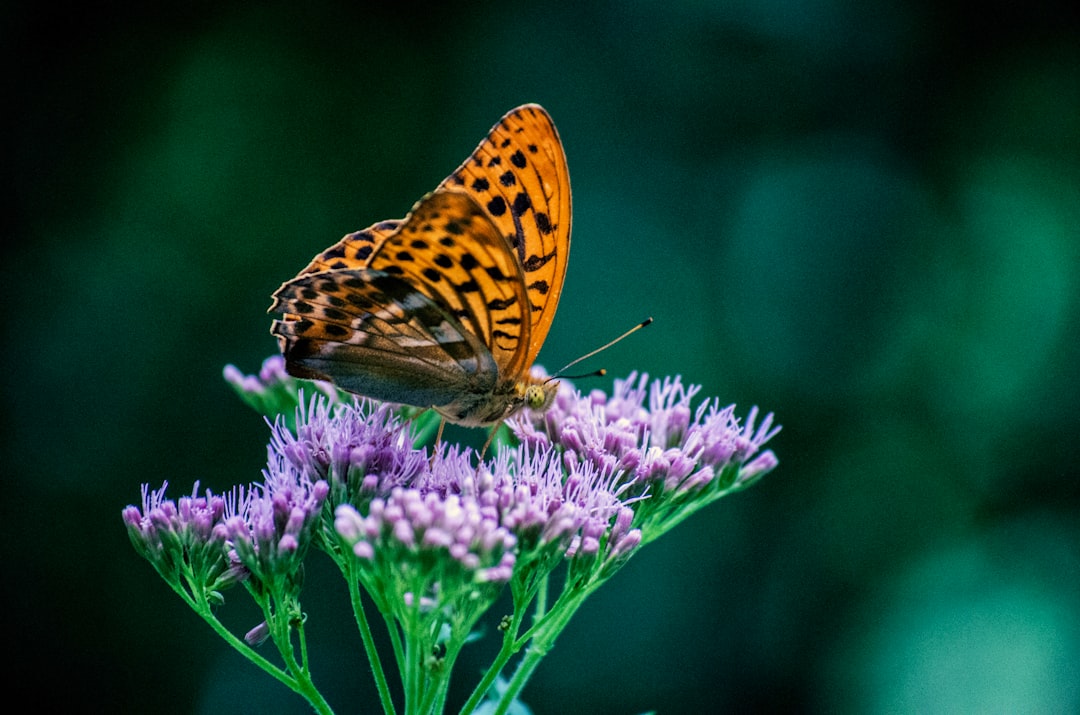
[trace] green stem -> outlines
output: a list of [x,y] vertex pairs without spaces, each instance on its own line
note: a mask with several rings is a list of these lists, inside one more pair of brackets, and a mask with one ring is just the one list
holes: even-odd
[[503,642],[499,652],[460,711],[462,715],[468,715],[478,706],[508,662],[528,640],[528,633],[519,637],[524,618],[530,604],[535,598],[536,604],[532,621],[533,627],[545,615],[549,578],[549,573],[529,584],[518,582],[512,582],[511,587],[514,605],[514,610],[510,625],[503,634]]
[[461,710],[461,715],[468,715],[473,712],[510,659],[520,649],[516,644],[517,625],[507,629],[503,636],[503,642],[499,652]]
[[431,671],[426,682],[425,695],[419,709],[420,713],[439,713],[443,712],[449,684],[449,675],[452,671],[453,665],[460,651],[458,647],[452,652],[448,649],[437,671]]
[[562,593],[552,606],[514,645],[514,650],[518,650],[528,640],[528,646],[506,689],[502,694],[494,715],[504,715],[520,693],[543,658],[554,645],[556,639],[588,596],[603,583],[604,579],[590,579],[590,580]]
[[276,666],[260,655],[244,641],[233,634],[214,616],[210,605],[204,593],[196,597],[177,584],[169,583],[181,597],[219,636],[243,656],[294,692],[305,698],[317,713],[324,715],[333,715],[333,711],[304,672],[302,677],[295,677]]
[[419,598],[418,596],[412,606],[408,608],[405,617],[408,622],[403,622],[402,627],[404,634],[405,664],[401,671],[405,693],[405,715],[419,715],[419,708],[423,690],[423,680],[424,638],[422,632],[422,620],[419,613]]
[[303,619],[299,618],[297,629],[297,636],[300,643],[301,657],[301,662],[297,662],[291,643],[291,619],[289,611],[280,607],[279,602],[277,612],[277,621],[281,622],[280,631],[280,638],[275,638],[280,653],[285,661],[288,668],[293,674],[298,686],[298,692],[304,696],[318,712],[332,713],[333,711],[323,698],[311,679],[307,658],[306,638],[303,625]]
[[350,596],[354,613],[377,688],[384,713],[388,715],[392,715],[396,713],[389,690],[389,686],[376,649],[372,632],[364,611],[358,578],[352,566],[351,560],[347,560],[343,570],[348,584]]

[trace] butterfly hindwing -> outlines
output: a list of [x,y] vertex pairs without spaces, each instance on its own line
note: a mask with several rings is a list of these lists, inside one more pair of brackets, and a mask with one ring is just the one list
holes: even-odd
[[272,330],[279,338],[291,374],[304,378],[331,380],[344,390],[387,401],[429,406],[448,404],[468,385],[491,388],[499,372],[488,350],[442,307],[398,277],[368,268],[301,275],[276,291],[273,310],[290,315],[290,319],[275,321]]
[[300,274],[329,270],[366,268],[371,257],[388,237],[399,230],[402,220],[385,220],[372,225],[365,229],[347,234],[338,242],[315,257],[304,270]]

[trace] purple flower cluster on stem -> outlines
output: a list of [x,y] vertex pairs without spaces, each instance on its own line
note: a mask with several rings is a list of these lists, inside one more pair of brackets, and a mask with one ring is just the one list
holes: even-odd
[[[245,400],[272,420],[263,481],[217,496],[209,493],[172,500],[144,485],[141,508],[130,505],[122,514],[134,546],[194,608],[221,601],[220,590],[242,581],[267,618],[233,646],[243,649],[272,637],[286,663],[287,674],[249,652],[244,654],[324,711],[326,706],[310,681],[305,654],[298,659],[291,653],[294,627],[303,648],[303,613],[298,602],[304,560],[312,545],[329,554],[349,581],[353,605],[385,709],[392,702],[363,612],[358,586],[362,585],[387,620],[407,693],[419,699],[419,711],[440,710],[446,695],[449,669],[476,622],[509,583],[515,612],[505,625],[503,648],[465,708],[475,707],[512,655],[531,642],[532,646],[506,692],[512,699],[585,598],[619,569],[634,552],[713,500],[746,487],[777,466],[775,454],[762,448],[777,432],[771,413],[761,417],[755,406],[740,422],[733,407],[712,399],[692,405],[700,387],[684,385],[678,377],[651,381],[643,374],[616,381],[611,396],[597,389],[583,396],[563,380],[552,406],[543,414],[521,413],[508,421],[517,444],[500,446],[491,457],[477,464],[472,451],[442,444],[432,455],[414,445],[414,429],[425,417],[406,422],[397,408],[362,399],[343,401],[336,389],[324,384],[307,401],[279,358],[269,358],[257,376],[246,376],[230,365],[224,377]],[[561,592],[548,604],[546,590],[550,574],[564,562],[568,566]],[[202,616],[229,639],[207,607]],[[441,649],[444,654],[438,668],[430,659]],[[530,626],[525,620],[529,605],[536,602]]]
[[426,452],[414,447],[408,424],[396,415],[389,405],[363,400],[353,403],[334,403],[317,395],[306,402],[301,402],[296,409],[294,428],[280,418],[274,423],[268,450],[270,464],[277,464],[280,471],[293,469],[298,478],[325,479],[331,486],[331,504],[353,503],[358,505],[378,495],[387,495],[394,487],[411,484],[422,478],[429,466]]
[[551,408],[542,415],[526,415],[511,422],[516,435],[524,444],[554,444],[560,449],[565,467],[570,470],[589,463],[602,473],[615,475],[623,499],[635,498],[636,523],[647,526],[646,541],[659,535],[696,509],[725,494],[746,487],[778,464],[772,451],[760,452],[762,446],[778,432],[770,412],[757,427],[758,409],[752,407],[742,425],[736,417],[734,405],[722,406],[718,400],[706,400],[693,409],[691,402],[701,387],[684,385],[678,376],[650,382],[647,375],[632,374],[626,380],[617,380],[611,397],[597,389],[584,396],[562,385]]
[[319,525],[323,506],[329,491],[326,480],[312,481],[307,475],[295,473],[284,461],[271,460],[264,474],[264,482],[253,486],[235,514],[227,517],[223,523],[231,548],[230,555],[242,564],[252,576],[269,590],[276,590],[280,583],[288,583],[290,587],[299,590],[299,584],[293,582],[299,572],[314,533]]
[[[292,427],[294,412],[301,398],[297,381],[287,374],[285,359],[280,355],[274,355],[264,360],[257,374],[248,375],[232,364],[226,365],[223,370],[223,377],[241,399],[259,413],[274,420],[281,415]],[[343,395],[330,383],[323,381],[309,381],[308,385],[332,402],[342,401]]]
[[236,493],[218,497],[207,490],[204,496],[199,496],[197,481],[191,495],[174,501],[165,499],[167,483],[157,490],[150,490],[149,485],[143,484],[141,507],[127,506],[122,513],[132,543],[137,552],[149,561],[163,578],[186,599],[220,601],[220,592],[247,577],[241,566],[229,558],[227,552],[227,536],[222,523],[226,510],[235,504]]
[[498,523],[497,515],[472,496],[453,494],[442,497],[435,493],[396,487],[387,498],[375,498],[368,504],[368,516],[362,516],[350,505],[339,506],[336,511],[335,528],[360,564],[373,593],[386,594],[397,593],[428,600],[436,609],[460,600],[475,599],[481,591],[492,592],[487,584],[500,584],[510,579],[513,570],[516,539],[508,529]]

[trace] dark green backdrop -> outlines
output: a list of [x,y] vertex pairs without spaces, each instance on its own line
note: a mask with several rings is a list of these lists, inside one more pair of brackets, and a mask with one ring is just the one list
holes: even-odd
[[[250,372],[275,349],[265,312],[272,290],[345,232],[404,213],[468,154],[503,112],[527,100],[552,112],[564,140],[574,188],[574,243],[565,295],[540,361],[553,369],[651,314],[656,324],[590,363],[621,376],[634,368],[703,384],[705,394],[778,413],[780,468],[752,490],[719,503],[644,551],[585,607],[524,693],[536,713],[688,713],[768,707],[814,712],[1075,711],[1080,707],[1080,491],[1076,470],[1080,289],[1080,35],[1076,12],[1045,3],[797,2],[425,3],[371,11],[359,3],[186,3],[170,11],[117,2],[68,8],[24,2],[3,11],[8,222],[3,252],[3,567],[9,680],[40,710],[167,713],[306,712],[305,704],[231,651],[174,596],[129,546],[119,515],[146,480],[185,493],[196,479],[216,490],[260,477],[267,428],[231,395],[219,374],[228,361]],[[338,578],[316,566],[307,584],[316,677],[340,712],[374,713],[376,703]],[[494,639],[460,665],[459,682],[471,684]]]

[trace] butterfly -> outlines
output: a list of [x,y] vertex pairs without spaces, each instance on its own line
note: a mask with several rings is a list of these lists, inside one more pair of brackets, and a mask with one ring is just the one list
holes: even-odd
[[551,326],[563,286],[570,247],[571,194],[565,153],[550,115],[539,105],[525,104],[504,115],[464,163],[414,206],[405,219],[380,222],[345,236],[274,293],[270,311],[284,315],[271,325],[292,376],[330,381],[343,390],[375,399],[436,410],[447,421],[468,426],[494,426],[523,408],[544,409],[553,399],[558,382],[532,376],[531,368]]

